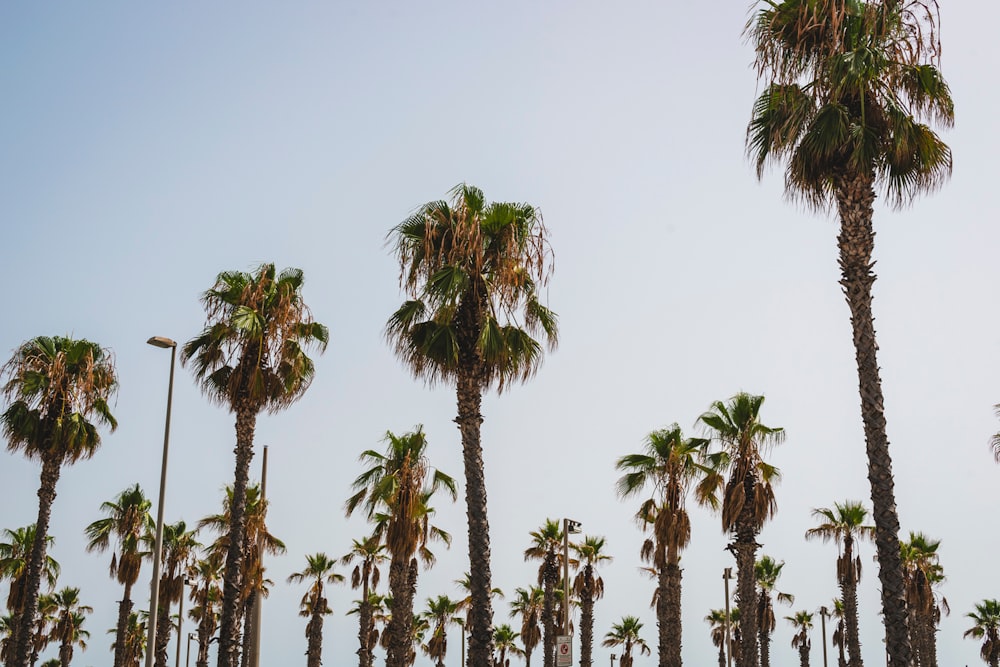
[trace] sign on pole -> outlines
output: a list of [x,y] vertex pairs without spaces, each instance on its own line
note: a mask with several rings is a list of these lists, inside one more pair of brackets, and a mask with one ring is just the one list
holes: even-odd
[[572,655],[572,635],[560,635],[556,637],[556,667],[572,667],[573,662]]

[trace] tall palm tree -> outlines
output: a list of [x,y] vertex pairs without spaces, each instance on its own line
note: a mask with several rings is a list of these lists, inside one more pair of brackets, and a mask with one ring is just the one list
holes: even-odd
[[625,455],[617,461],[616,468],[626,473],[616,482],[619,496],[625,498],[636,495],[649,485],[653,492],[641,505],[636,517],[642,527],[653,532],[652,538],[644,543],[642,550],[643,559],[653,563],[657,577],[658,654],[660,667],[680,667],[682,636],[681,609],[681,569],[679,565],[681,551],[690,543],[691,527],[685,504],[687,494],[693,483],[708,470],[700,462],[708,445],[708,439],[686,438],[676,423],[667,428],[652,432],[646,437],[644,453]]
[[775,600],[787,604],[793,604],[794,596],[790,594],[776,591],[776,584],[784,566],[784,562],[778,562],[769,556],[763,555],[756,562],[754,568],[755,578],[758,590],[758,601],[756,617],[760,651],[760,661],[761,667],[770,667],[770,637],[776,626],[776,622],[773,605]]
[[493,662],[493,667],[510,667],[510,661],[508,655],[520,656],[524,654],[516,642],[520,634],[515,631],[507,624],[501,624],[494,627],[493,641],[495,648],[495,656]]
[[[6,636],[3,652],[3,662],[10,665],[13,654],[13,645],[17,627],[22,616],[26,597],[28,564],[35,539],[35,524],[13,530],[3,529],[0,538],[7,541],[0,542],[0,580],[9,579],[10,585],[6,604],[10,615],[6,623]],[[60,570],[59,563],[47,554],[44,559],[42,576],[46,583],[48,590],[54,589]],[[46,550],[51,546],[54,540],[52,536],[46,536]]]
[[[161,548],[161,568],[159,588],[157,619],[155,631],[154,646],[150,650],[154,651],[155,667],[167,667],[169,643],[173,625],[170,619],[170,609],[173,604],[180,602],[185,592],[187,576],[197,550],[201,545],[197,540],[197,530],[188,530],[185,521],[179,521],[173,524],[164,525]],[[155,549],[154,536],[147,533],[144,537],[151,549]]]
[[[756,538],[764,523],[773,516],[777,508],[773,486],[780,477],[779,469],[765,462],[764,456],[770,446],[781,443],[785,437],[784,429],[765,426],[760,419],[760,411],[765,397],[739,392],[727,402],[717,401],[699,419],[710,439],[721,448],[711,456],[712,468],[699,485],[699,492],[713,506],[721,505],[722,529],[734,537],[728,548],[734,553],[738,569],[736,599],[737,605],[752,619],[752,611],[758,609],[754,567],[758,545]],[[737,662],[737,667],[758,667],[757,632],[748,631],[741,633],[741,645]],[[724,491],[721,501],[716,497],[720,488]],[[728,471],[728,480],[723,476]]]
[[842,287],[850,309],[871,487],[884,621],[891,667],[906,667],[910,662],[898,534],[899,529],[872,310],[874,231],[872,221],[876,190],[883,190],[892,206],[901,207],[921,193],[936,189],[951,174],[952,152],[924,121],[950,126],[955,116],[950,92],[936,65],[940,46],[936,35],[936,0],[878,2],[862,0],[785,0],[764,3],[746,28],[755,49],[758,74],[767,87],[755,104],[747,135],[747,147],[761,177],[769,161],[785,161],[785,191],[821,211],[835,204],[840,218],[839,255]]
[[303,275],[302,270],[289,268],[278,274],[273,264],[262,264],[251,273],[228,271],[219,274],[213,287],[203,294],[202,299],[207,315],[207,325],[200,334],[186,343],[182,351],[182,363],[192,363],[194,375],[207,397],[231,410],[236,416],[235,468],[228,548],[225,567],[219,643],[218,667],[237,667],[239,648],[239,610],[243,588],[241,579],[246,533],[245,499],[257,416],[262,411],[279,412],[303,396],[314,376],[314,364],[305,351],[313,345],[324,351],[329,337],[326,327],[314,321],[302,297]]
[[863,667],[863,663],[860,648],[857,588],[861,576],[862,566],[861,557],[854,552],[855,543],[862,540],[872,540],[875,535],[875,526],[865,525],[867,511],[860,501],[846,501],[842,503],[834,503],[834,508],[818,508],[813,510],[813,516],[820,520],[819,526],[808,529],[805,534],[806,539],[818,538],[827,541],[833,540],[839,547],[836,571],[843,604],[845,639],[849,661],[849,667]]
[[551,350],[557,343],[557,317],[538,300],[537,289],[546,284],[551,268],[551,254],[540,212],[530,204],[487,202],[482,191],[464,183],[451,190],[452,201],[431,201],[391,230],[389,235],[401,267],[401,286],[410,298],[389,319],[385,331],[397,354],[416,376],[432,384],[441,381],[455,384],[466,481],[469,556],[473,598],[469,618],[469,665],[483,666],[492,658],[492,624],[490,548],[486,485],[480,436],[482,393],[493,386],[501,393],[509,384],[531,378],[542,361],[542,345],[532,336],[543,335]]
[[435,598],[428,598],[423,616],[431,623],[431,636],[424,648],[427,655],[434,661],[437,667],[444,667],[444,661],[447,651],[447,632],[448,626],[455,622],[459,604],[445,595],[440,595]]
[[796,612],[793,616],[786,616],[785,618],[798,631],[793,635],[791,646],[799,651],[800,659],[800,667],[809,667],[809,657],[811,646],[811,641],[809,635],[809,631],[813,628],[812,620],[813,614],[804,610]]
[[525,667],[530,667],[531,655],[542,639],[542,633],[540,625],[544,608],[544,590],[538,586],[532,586],[528,588],[515,588],[514,596],[510,603],[510,618],[520,617],[521,623],[519,634],[524,647]]
[[307,667],[320,667],[322,662],[323,616],[332,613],[324,593],[324,583],[336,583],[344,581],[344,576],[334,571],[337,561],[320,552],[316,554],[306,556],[307,567],[301,571],[291,574],[287,579],[289,583],[300,583],[305,581],[310,585],[301,602],[302,608],[300,614],[309,618],[306,630],[307,644]]
[[209,550],[202,559],[197,559],[189,570],[194,589],[191,596],[193,605],[189,612],[190,617],[197,623],[198,650],[196,660],[196,667],[208,667],[208,656],[209,646],[218,626],[219,615],[222,593],[220,585],[225,554]]
[[45,562],[48,528],[61,467],[91,457],[102,442],[96,425],[105,425],[113,432],[118,425],[110,411],[108,402],[118,387],[111,353],[92,341],[42,336],[24,342],[0,371],[0,377],[7,379],[2,389],[8,404],[0,419],[9,450],[22,452],[29,458],[41,461],[38,516],[35,523],[36,529],[27,567],[20,617],[28,622],[17,622],[9,667],[28,667],[30,656],[30,639]]
[[84,531],[88,539],[87,550],[103,552],[108,549],[113,537],[117,544],[117,551],[113,551],[110,568],[110,576],[115,577],[124,588],[123,598],[120,602],[115,645],[114,667],[125,667],[125,644],[124,637],[129,617],[132,611],[131,591],[138,578],[144,553],[140,548],[143,534],[152,530],[151,504],[138,484],[121,491],[114,500],[101,503],[101,512],[107,516],[90,524]]
[[[261,551],[269,555],[283,555],[287,549],[281,540],[269,532],[266,523],[268,503],[263,497],[260,485],[248,483],[244,508],[245,522],[243,557],[240,574],[241,587],[235,623],[238,630],[242,624],[243,646],[248,647],[254,644],[254,623],[243,621],[249,618],[258,594],[267,597],[265,573]],[[207,527],[220,535],[207,549],[223,562],[229,550],[229,534],[233,502],[233,487],[226,485],[222,513],[205,517],[198,522],[198,530]],[[251,651],[243,651],[241,658],[244,667],[248,664]]]
[[612,561],[612,557],[604,552],[606,542],[605,537],[585,536],[581,542],[571,543],[570,547],[576,555],[577,571],[573,584],[573,588],[581,607],[580,628],[580,667],[592,667],[594,611],[594,602],[604,596],[604,581],[596,569],[599,564]]
[[612,624],[612,629],[605,636],[602,645],[606,647],[622,646],[622,651],[619,662],[620,667],[632,667],[633,660],[632,653],[633,649],[638,648],[642,654],[649,655],[651,651],[648,645],[641,637],[639,633],[643,626],[636,616],[624,616],[620,622]]
[[524,560],[539,560],[538,583],[544,590],[542,615],[543,627],[543,667],[553,667],[554,661],[555,629],[555,588],[560,579],[560,567],[562,560],[562,547],[563,533],[558,521],[547,518],[544,524],[537,530],[530,533],[532,540],[531,545],[524,552]]
[[937,552],[941,542],[930,539],[922,533],[911,532],[909,540],[901,543],[901,556],[903,564],[911,648],[915,664],[931,667],[937,667],[936,639],[937,629],[942,614],[950,611],[946,599],[939,595],[937,588],[944,580],[944,572]]
[[373,643],[370,638],[374,628],[373,612],[370,599],[380,580],[380,566],[387,558],[385,545],[377,534],[361,540],[354,539],[351,551],[340,559],[341,564],[348,565],[353,562],[357,563],[352,571],[351,578],[351,589],[361,588],[362,594],[359,604],[359,630],[358,634],[359,644],[359,667],[372,667],[373,661],[371,650]]
[[59,642],[59,656],[62,667],[69,667],[76,646],[84,650],[87,646],[86,641],[90,634],[81,627],[87,615],[93,612],[93,607],[81,604],[79,596],[80,588],[66,587],[54,595],[54,600],[57,606],[56,618],[51,635],[53,639]]
[[357,492],[347,500],[345,507],[348,515],[363,505],[368,518],[376,522],[376,535],[385,540],[387,551],[391,554],[389,584],[392,600],[392,614],[387,631],[387,667],[401,667],[406,664],[412,651],[413,601],[417,583],[417,554],[427,564],[433,563],[433,555],[426,546],[432,537],[450,545],[450,535],[428,523],[434,510],[429,505],[430,496],[442,487],[454,499],[457,494],[455,481],[443,472],[430,467],[426,454],[428,443],[421,425],[415,431],[399,436],[387,431],[385,454],[370,449],[362,453],[360,460],[370,467],[356,478],[352,486]]
[[981,653],[981,658],[992,667],[1000,667],[1000,602],[994,599],[986,599],[975,605],[976,610],[965,615],[974,622],[972,627],[964,632],[963,637],[982,640]]

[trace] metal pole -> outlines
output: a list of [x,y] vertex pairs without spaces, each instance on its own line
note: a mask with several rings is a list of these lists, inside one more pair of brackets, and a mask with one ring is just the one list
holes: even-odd
[[732,568],[725,568],[723,577],[725,590],[725,616],[724,620],[725,640],[725,645],[727,660],[727,667],[731,667],[732,663],[730,631],[730,604],[729,581],[732,577]]
[[[260,636],[262,607],[263,573],[263,562],[265,541],[263,531],[257,536],[258,566],[261,571],[261,580],[255,593],[254,603],[253,626],[254,644],[249,667],[259,667],[259,662],[261,641]],[[266,514],[266,484],[268,453],[268,446],[264,445],[263,449],[261,483],[261,498],[262,524]]]
[[826,627],[825,620],[829,612],[827,607],[823,606],[820,609],[823,644],[823,663],[824,667],[827,667],[827,650]]
[[563,603],[564,607],[563,634],[568,636],[569,632],[569,619],[570,615],[569,608],[570,597],[569,584],[569,551],[568,540],[570,520],[564,518],[563,523],[563,552],[564,598]]
[[616,654],[612,653],[613,654],[610,654],[611,667],[614,667],[615,661],[617,657]]
[[179,607],[176,653],[175,667],[180,667],[181,644],[183,623],[183,615],[184,599],[187,590],[188,578],[185,576],[182,583],[182,593],[180,598]]
[[152,337],[146,343],[158,347],[171,349],[171,357],[162,458],[156,528],[153,557],[153,571],[151,585],[151,592],[145,662],[145,667],[152,667],[154,660],[156,627],[158,619],[159,585],[163,531],[163,520],[164,502],[168,457],[169,437],[172,403],[172,394],[174,378],[176,343],[172,340],[160,337]]
[[191,642],[195,637],[194,633],[188,633],[187,643],[186,660],[186,664],[185,662],[186,667],[190,667],[190,654]]

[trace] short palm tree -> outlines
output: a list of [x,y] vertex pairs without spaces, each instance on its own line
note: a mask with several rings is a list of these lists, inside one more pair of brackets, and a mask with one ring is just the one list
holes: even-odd
[[425,652],[435,663],[436,667],[443,667],[447,651],[447,629],[456,619],[455,615],[458,610],[458,603],[445,595],[440,595],[436,597],[428,599],[423,615],[431,625],[431,635],[424,648]]
[[197,623],[198,650],[196,660],[196,667],[208,667],[208,656],[209,646],[218,626],[219,610],[221,604],[222,592],[220,585],[225,554],[209,550],[204,557],[195,561],[189,571],[194,589],[191,598],[193,605],[189,613],[191,618]]
[[821,522],[818,526],[808,529],[805,534],[806,539],[818,538],[827,541],[833,540],[840,548],[836,565],[837,578],[843,604],[844,626],[844,638],[849,658],[849,667],[862,667],[863,663],[860,648],[857,589],[861,577],[862,563],[860,556],[854,552],[855,543],[873,539],[875,534],[874,526],[865,525],[867,511],[862,503],[857,501],[846,501],[842,503],[835,503],[833,508],[818,508],[813,510],[813,515]]
[[362,505],[369,519],[375,521],[375,531],[385,542],[390,555],[389,586],[392,599],[392,614],[385,639],[387,648],[387,667],[401,667],[407,663],[412,652],[413,614],[413,598],[417,583],[417,554],[428,565],[435,559],[426,544],[434,537],[450,545],[450,535],[429,523],[433,510],[429,504],[432,494],[442,488],[454,499],[457,495],[455,480],[430,466],[427,457],[427,439],[420,425],[415,431],[399,436],[387,431],[385,454],[370,449],[362,453],[360,460],[370,467],[355,479],[353,486],[356,492],[345,504],[348,516]]
[[938,627],[942,614],[950,611],[946,599],[939,595],[937,588],[944,580],[944,572],[939,560],[938,551],[940,540],[932,540],[922,533],[911,532],[908,541],[901,542],[901,556],[903,564],[911,648],[915,663],[921,665],[937,665],[936,638]]
[[980,657],[992,667],[1000,667],[1000,602],[994,599],[986,599],[975,605],[976,610],[965,615],[973,621],[973,626],[964,632],[963,637],[982,640]]
[[[122,640],[124,644],[123,651],[124,660],[122,664],[126,667],[140,667],[144,654],[146,635],[146,627],[145,613],[131,612],[126,620],[124,636]],[[118,644],[118,627],[108,629],[108,633],[117,636],[112,646],[112,650],[117,652]]]
[[648,655],[652,652],[643,638],[639,634],[643,624],[635,616],[624,616],[620,622],[612,624],[612,628],[605,636],[602,645],[606,647],[616,647],[620,646],[622,650],[619,662],[620,667],[632,667],[633,659],[632,653],[635,648],[639,649],[642,654]]
[[[14,529],[3,529],[0,538],[7,541],[0,542],[0,580],[9,579],[10,583],[7,604],[9,615],[5,624],[5,635],[2,661],[8,665],[13,655],[13,645],[17,627],[22,616],[27,585],[27,576],[29,559],[35,540],[35,525]],[[49,590],[54,589],[61,567],[50,555],[46,555],[43,564],[43,577]],[[47,535],[47,548],[53,544],[53,538]]]
[[841,599],[834,599],[832,608],[831,615],[836,621],[831,637],[831,642],[838,650],[838,667],[848,667],[848,663],[846,655],[846,631],[845,612],[843,603]]
[[537,530],[530,533],[532,540],[531,545],[524,552],[524,560],[539,560],[538,583],[544,590],[542,615],[543,629],[543,667],[553,667],[555,638],[555,588],[560,579],[560,567],[562,560],[562,547],[563,533],[558,520],[546,519],[545,523]]
[[778,562],[769,556],[763,555],[756,562],[754,568],[755,578],[758,590],[758,600],[756,617],[760,651],[760,661],[761,667],[770,667],[770,637],[776,626],[776,622],[773,605],[775,600],[787,604],[793,604],[794,596],[787,593],[777,592],[776,587],[777,581],[780,577],[785,562]]
[[297,269],[285,269],[279,275],[273,264],[263,264],[250,273],[228,271],[219,274],[213,287],[203,294],[202,299],[207,315],[206,329],[183,346],[182,362],[192,364],[193,372],[203,391],[210,399],[229,408],[236,416],[236,455],[228,549],[225,566],[219,641],[219,667],[237,667],[239,647],[239,611],[243,589],[241,578],[246,534],[245,500],[257,416],[261,411],[276,412],[289,406],[304,394],[314,377],[314,364],[305,351],[313,345],[324,351],[329,338],[327,328],[314,321],[302,297],[303,273]]
[[65,587],[53,596],[57,607],[55,620],[51,635],[52,639],[59,642],[59,656],[62,667],[69,667],[76,646],[84,650],[87,646],[86,641],[90,634],[82,628],[87,615],[93,612],[93,607],[81,604],[79,596],[79,588]]
[[793,636],[791,646],[799,651],[800,659],[800,667],[809,667],[809,657],[811,646],[811,641],[809,636],[809,632],[813,626],[812,620],[813,614],[804,610],[796,612],[793,616],[786,616],[785,619],[795,628],[796,632]]
[[59,636],[54,630],[59,617],[60,604],[56,592],[38,595],[38,610],[31,639],[31,652],[29,664],[35,666],[40,656],[52,642],[59,641]]
[[573,588],[581,607],[580,626],[580,667],[592,667],[594,611],[594,602],[604,596],[604,582],[597,570],[598,565],[611,561],[612,557],[605,552],[605,537],[585,536],[582,541],[570,544],[570,548],[576,554],[577,571],[573,584]]
[[372,667],[373,659],[371,648],[373,644],[371,637],[374,630],[374,619],[370,599],[380,581],[380,565],[387,560],[386,547],[377,534],[361,540],[354,539],[351,551],[342,557],[340,562],[344,565],[356,563],[351,575],[351,589],[361,589],[362,595],[359,604],[359,630],[358,634],[359,644],[359,667]]
[[616,464],[617,469],[626,472],[617,482],[618,495],[625,498],[637,495],[649,485],[652,493],[641,505],[636,517],[642,528],[651,530],[652,536],[642,547],[643,560],[652,562],[657,576],[657,605],[659,667],[680,667],[682,636],[681,609],[681,582],[680,553],[690,543],[691,527],[685,501],[691,486],[709,470],[701,463],[709,442],[700,438],[685,438],[676,422],[670,427],[649,433],[644,452],[621,457]]
[[494,627],[493,641],[495,648],[495,656],[493,662],[493,667],[510,667],[510,660],[507,655],[520,656],[524,653],[517,644],[519,633],[515,631],[507,624],[501,624]]
[[543,348],[534,336],[543,335],[551,350],[557,343],[557,316],[539,302],[537,290],[547,282],[552,258],[540,212],[530,204],[487,202],[481,189],[462,184],[451,190],[452,201],[431,201],[391,230],[389,237],[401,266],[401,284],[409,299],[390,317],[385,331],[397,354],[416,376],[432,384],[441,381],[455,385],[465,473],[472,602],[469,614],[470,664],[485,665],[492,659],[490,546],[485,476],[480,435],[482,393],[493,386],[501,393],[510,383],[527,381],[539,369]]
[[[734,537],[728,548],[734,553],[738,569],[736,599],[738,607],[747,611],[747,616],[752,618],[750,610],[758,609],[754,569],[758,545],[756,538],[766,521],[773,517],[777,507],[773,488],[780,476],[778,469],[763,460],[768,448],[784,441],[784,429],[765,426],[760,420],[760,411],[765,397],[741,392],[726,402],[716,401],[699,419],[709,437],[720,449],[711,455],[712,469],[699,485],[699,492],[714,506],[721,506],[722,530]],[[758,667],[758,634],[748,630],[742,633],[737,667]],[[722,500],[716,495],[722,489]]]
[[124,639],[126,628],[133,606],[131,591],[138,578],[143,558],[146,554],[142,550],[142,535],[152,530],[152,519],[150,513],[151,502],[147,499],[139,485],[135,485],[120,492],[114,500],[102,503],[100,510],[106,517],[90,524],[85,530],[88,539],[87,550],[102,552],[108,549],[113,538],[117,544],[117,550],[113,551],[109,573],[124,587],[123,597],[119,604],[119,609],[115,647],[114,667],[124,667],[126,646]]
[[738,638],[739,612],[738,608],[731,608],[728,618],[724,609],[711,610],[704,620],[710,625],[711,638],[713,643],[719,650],[718,657],[719,667],[727,667],[727,649],[726,642],[727,624],[729,635],[729,643],[728,650],[734,656],[739,643]]
[[538,586],[532,586],[528,588],[515,588],[514,596],[510,603],[510,618],[521,618],[520,636],[524,649],[525,667],[530,667],[531,655],[542,639],[541,621],[544,608],[544,590]]
[[[201,544],[197,540],[197,530],[189,530],[184,520],[163,526],[160,581],[159,585],[158,608],[155,635],[154,655],[156,667],[167,667],[169,642],[173,626],[170,617],[170,609],[173,604],[179,603],[185,593],[186,581],[189,569]],[[144,538],[149,544],[151,549],[155,549],[153,536],[148,534]]]
[[763,2],[746,29],[756,52],[756,67],[766,89],[755,103],[747,135],[747,147],[761,177],[769,161],[785,162],[785,191],[817,209],[826,211],[835,203],[840,220],[839,257],[842,287],[850,309],[871,487],[884,621],[891,667],[906,667],[910,662],[895,499],[872,308],[874,230],[872,222],[876,190],[883,190],[892,206],[901,207],[921,193],[937,189],[950,174],[953,162],[950,150],[926,122],[950,126],[955,115],[950,91],[936,65],[941,47],[936,33],[937,1],[885,2],[871,0],[783,0]]
[[[358,653],[363,658],[362,653],[366,654],[369,660],[372,660],[373,650],[379,643],[381,630],[388,623],[388,612],[389,600],[387,596],[372,592],[366,601],[354,600],[355,605],[347,611],[347,615],[361,615],[364,608],[371,615],[368,626],[368,634],[359,638],[363,643]],[[362,629],[366,626],[358,624]]]
[[306,629],[307,645],[307,667],[320,667],[322,662],[323,616],[332,613],[325,596],[324,584],[343,582],[344,576],[334,571],[337,561],[320,552],[316,554],[306,556],[307,565],[304,570],[289,575],[288,583],[308,582],[309,588],[301,600],[302,610],[299,614],[310,618]]
[[[112,432],[118,425],[110,411],[108,401],[117,389],[117,380],[111,353],[92,341],[43,336],[24,342],[0,371],[0,376],[6,379],[3,390],[8,406],[0,417],[0,424],[9,449],[41,462],[38,515],[35,523],[36,529],[25,576],[20,618],[34,619],[36,613],[39,590],[45,566],[48,530],[52,507],[62,466],[90,458],[102,444],[97,425],[106,425]],[[9,667],[29,667],[31,623],[16,623]]]

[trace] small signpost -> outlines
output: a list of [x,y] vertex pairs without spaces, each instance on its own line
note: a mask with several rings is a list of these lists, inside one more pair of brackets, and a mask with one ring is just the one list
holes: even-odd
[[572,635],[560,635],[556,637],[555,649],[556,647],[556,667],[572,667],[573,662],[572,655]]

